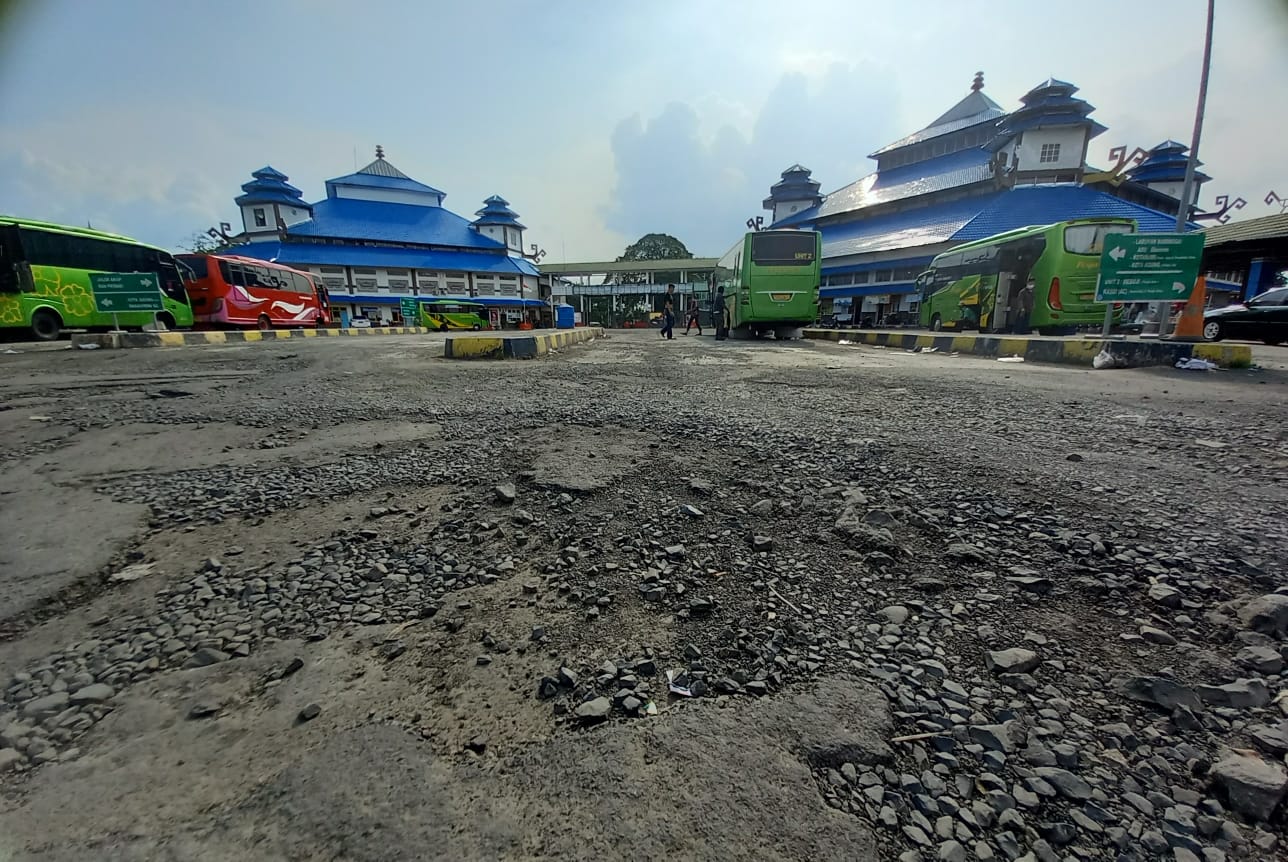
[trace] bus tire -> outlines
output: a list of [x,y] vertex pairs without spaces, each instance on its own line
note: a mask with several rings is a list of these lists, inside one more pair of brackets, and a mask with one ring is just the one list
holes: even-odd
[[475,324],[471,327],[473,331],[479,331],[481,330],[481,326],[479,324]]
[[63,322],[60,316],[53,309],[42,308],[34,312],[32,316],[31,329],[35,338],[41,341],[54,341],[58,339],[61,333]]
[[943,331],[943,321],[940,314],[936,313],[932,317],[930,324],[930,330],[937,332]]
[[169,331],[173,331],[177,328],[177,324],[173,316],[166,312],[164,312],[157,315],[157,321]]
[[259,331],[264,332],[272,329],[272,323],[270,318],[266,315],[260,315],[257,322],[257,327]]

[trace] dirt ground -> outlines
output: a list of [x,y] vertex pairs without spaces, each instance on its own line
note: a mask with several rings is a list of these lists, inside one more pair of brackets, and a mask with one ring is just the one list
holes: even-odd
[[[974,662],[976,622],[1006,629],[986,594],[1018,565],[1074,580],[1073,545],[1113,532],[1119,547],[1151,547],[1279,586],[1288,542],[1288,371],[1097,371],[820,343],[732,343],[626,334],[530,362],[451,363],[396,337],[121,352],[44,351],[1,356],[0,593],[0,728],[27,718],[32,696],[111,679],[111,698],[50,720],[57,729],[0,777],[0,859],[344,860],[610,858],[841,860],[895,858],[909,848],[828,795],[825,776],[849,768],[919,772],[891,748],[906,710],[869,660]],[[1042,631],[1089,671],[1178,664],[1118,635],[1151,615],[1126,603],[1107,615],[1076,599],[1053,607],[1025,600],[1008,614],[1015,633]],[[909,526],[887,564],[832,535],[837,506],[860,488]],[[931,576],[970,585],[965,622],[907,594],[911,582]],[[903,646],[889,646],[875,611],[898,600],[923,616]],[[972,541],[996,558],[963,569],[942,551],[948,541]],[[663,674],[673,667],[713,686],[706,697],[672,695]],[[607,722],[578,714],[599,693],[613,702]],[[1212,593],[1189,611],[1197,619],[1229,594]],[[1229,672],[1229,657],[1214,653],[1209,666],[1212,673]],[[193,667],[203,647],[224,658]],[[544,677],[561,693],[539,697]]]

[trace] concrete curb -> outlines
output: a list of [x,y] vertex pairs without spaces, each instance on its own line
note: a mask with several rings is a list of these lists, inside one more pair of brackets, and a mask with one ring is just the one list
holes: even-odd
[[474,335],[449,337],[445,342],[444,357],[450,359],[527,359],[546,355],[550,352],[603,337],[605,331],[600,327],[584,327],[575,329],[536,335]]
[[1194,357],[1209,360],[1224,368],[1248,367],[1253,362],[1251,345],[1088,339],[1038,339],[1019,336],[957,335],[935,335],[880,331],[805,329],[804,338],[831,341],[849,340],[858,343],[904,349],[935,348],[943,352],[957,352],[990,357],[1021,356],[1027,361],[1091,366],[1095,356],[1105,349],[1116,359],[1121,367],[1172,366],[1179,360]]
[[107,349],[173,347],[218,344],[230,344],[318,337],[356,337],[394,335],[428,334],[432,331],[424,327],[383,327],[362,329],[333,329],[245,330],[178,332],[137,332],[74,334],[71,338],[72,346],[91,345]]

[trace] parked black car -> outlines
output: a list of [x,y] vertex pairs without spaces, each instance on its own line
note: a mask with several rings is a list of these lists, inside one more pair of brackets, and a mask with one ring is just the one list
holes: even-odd
[[1288,341],[1288,286],[1270,290],[1251,299],[1245,304],[1234,304],[1205,312],[1203,334],[1206,341],[1217,341],[1228,338],[1250,340],[1260,340],[1272,345]]

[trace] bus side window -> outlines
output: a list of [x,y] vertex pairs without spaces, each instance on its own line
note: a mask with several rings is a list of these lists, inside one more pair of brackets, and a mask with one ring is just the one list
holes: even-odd
[[294,292],[307,296],[315,294],[313,288],[307,276],[299,273],[289,273],[290,278],[292,279]]
[[232,285],[243,287],[247,286],[247,281],[242,267],[239,263],[227,264],[231,279],[228,283]]
[[0,227],[0,292],[10,293],[19,291],[20,285],[18,269],[23,260],[22,248],[17,227],[13,226]]

